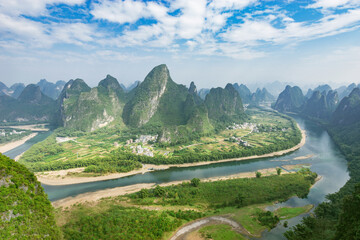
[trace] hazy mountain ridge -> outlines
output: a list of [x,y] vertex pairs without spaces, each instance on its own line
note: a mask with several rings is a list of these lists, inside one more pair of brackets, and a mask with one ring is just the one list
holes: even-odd
[[46,122],[53,121],[56,108],[56,104],[54,100],[47,96],[42,93],[39,87],[33,84],[30,84],[25,88],[17,99],[11,97],[6,95],[0,97],[0,121],[5,122],[24,122],[35,121]]
[[47,81],[46,79],[41,79],[37,84],[40,88],[43,93],[48,96],[55,100],[57,99],[66,83],[65,81],[57,81],[55,84]]

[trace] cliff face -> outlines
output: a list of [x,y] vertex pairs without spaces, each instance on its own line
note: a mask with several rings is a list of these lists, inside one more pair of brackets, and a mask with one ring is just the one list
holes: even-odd
[[303,94],[300,88],[296,86],[292,87],[288,85],[287,85],[284,91],[280,93],[280,94],[273,108],[277,110],[280,112],[298,112],[300,111],[303,104],[305,103],[306,99]]
[[134,97],[125,105],[123,113],[123,118],[125,123],[132,126],[137,127],[141,126],[147,123],[156,112],[158,108],[161,98],[165,92],[168,82],[171,81],[170,75],[168,69],[165,65],[159,65],[152,70],[146,77],[144,81],[135,89]]
[[33,84],[30,84],[25,88],[17,99],[11,97],[6,95],[0,97],[0,121],[15,122],[13,121],[19,122],[38,121],[49,122],[53,120],[54,115],[56,107],[55,101],[45,95],[41,92],[39,87]]

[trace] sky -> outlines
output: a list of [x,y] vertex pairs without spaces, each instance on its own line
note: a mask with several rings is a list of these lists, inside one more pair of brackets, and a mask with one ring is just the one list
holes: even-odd
[[17,82],[34,83],[44,78],[51,82],[81,78],[85,80],[90,86],[94,86],[108,74],[117,78],[119,82],[128,85],[137,80],[143,80],[148,72],[155,66],[166,63],[175,82],[187,85],[193,80],[199,88],[225,86],[227,82],[249,84],[260,83],[264,84],[275,81],[288,82],[303,86],[311,86],[329,82],[333,87],[354,82],[360,84],[360,0],[208,0],[140,1],[136,0],[0,0],[0,80],[9,86]]

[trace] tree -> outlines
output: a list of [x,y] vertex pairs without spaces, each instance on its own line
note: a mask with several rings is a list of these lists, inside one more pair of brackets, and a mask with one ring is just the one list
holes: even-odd
[[235,200],[235,204],[236,204],[238,208],[239,206],[239,208],[243,206],[243,203],[245,198],[243,194],[241,193],[239,193]]
[[154,195],[158,197],[160,197],[164,196],[166,192],[164,188],[158,185],[157,185],[154,190]]
[[280,175],[282,171],[282,169],[280,168],[276,168],[277,174],[278,175]]
[[256,174],[256,178],[260,178],[262,174],[260,174],[262,173],[257,171]]
[[149,193],[150,192],[146,189],[141,189],[139,193],[139,197],[141,198],[145,198],[148,197]]
[[356,239],[360,239],[360,213],[359,209],[360,201],[360,184],[357,184],[354,191],[352,195],[346,196],[343,201],[342,212],[339,219],[336,235],[335,239],[348,240]]
[[200,183],[200,179],[198,178],[193,178],[191,181],[191,185],[195,187],[198,187]]

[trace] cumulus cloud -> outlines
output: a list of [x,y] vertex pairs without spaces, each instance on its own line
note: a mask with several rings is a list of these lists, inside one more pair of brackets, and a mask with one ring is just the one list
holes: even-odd
[[343,8],[348,8],[358,6],[360,5],[360,2],[357,0],[316,0],[315,3],[309,5],[308,8],[321,8],[325,9],[342,7]]
[[35,16],[43,15],[47,13],[47,8],[46,10],[47,5],[59,4],[61,3],[69,5],[73,5],[82,4],[86,1],[84,0],[0,0],[0,11],[9,15],[16,16],[20,15]]
[[[130,47],[145,51],[157,51],[162,50],[171,53],[192,55],[197,54],[209,56],[227,56],[233,58],[256,58],[267,54],[260,47],[271,45],[289,45],[299,42],[338,34],[358,28],[360,21],[360,4],[358,0],[317,0],[305,7],[314,9],[323,15],[315,19],[307,20],[296,20],[293,13],[275,4],[268,6],[265,1],[251,0],[176,0],[163,2],[132,0],[102,0],[91,2],[89,7],[84,4],[86,0],[0,0],[0,33],[2,37],[0,46],[28,46],[37,48],[46,47],[50,48],[58,43],[65,43],[79,47],[105,48],[112,48],[116,51]],[[89,18],[69,19],[60,18],[54,21],[54,8],[61,3],[70,7],[77,5],[82,5],[82,10]],[[103,23],[111,23],[112,28],[106,28]],[[287,4],[293,4],[297,1],[288,1]],[[341,8],[342,12],[336,12],[336,8]]]

